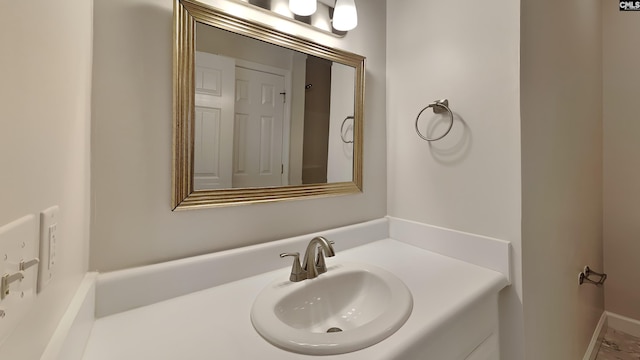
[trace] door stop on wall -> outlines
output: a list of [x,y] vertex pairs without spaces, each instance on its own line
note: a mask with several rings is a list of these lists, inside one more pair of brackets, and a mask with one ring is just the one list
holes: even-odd
[[[583,271],[579,273],[579,284],[581,285],[586,282],[597,286],[602,286],[606,280],[607,278],[607,274],[603,273],[599,273],[594,271],[589,268],[589,266],[585,266],[584,270]],[[595,280],[589,277],[593,275],[600,277],[596,280]]]

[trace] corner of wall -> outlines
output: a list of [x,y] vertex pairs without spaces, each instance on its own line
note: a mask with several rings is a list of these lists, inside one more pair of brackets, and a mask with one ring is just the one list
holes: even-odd
[[59,205],[57,260],[55,276],[44,290],[38,294],[30,311],[0,347],[0,358],[28,360],[39,359],[87,270],[89,235],[90,121],[92,65],[92,1],[76,0],[57,2],[35,0],[26,2],[10,2],[2,5],[0,16],[0,33],[12,35],[0,37],[0,48],[12,49],[0,58],[0,68],[5,69],[0,87],[0,106],[3,110],[0,151],[3,155],[3,205],[0,209],[0,224],[8,223],[26,214],[38,215],[40,211],[54,205]]

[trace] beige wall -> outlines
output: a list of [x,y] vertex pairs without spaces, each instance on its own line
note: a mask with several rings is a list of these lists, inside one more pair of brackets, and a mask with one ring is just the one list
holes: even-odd
[[[519,98],[519,2],[479,1],[408,0],[404,1],[389,1],[387,7],[388,117],[388,210],[390,215],[463,231],[495,237],[509,241],[513,244],[514,285],[501,293],[502,358],[512,360],[521,359],[522,341],[522,320],[520,264],[520,127]],[[415,116],[434,99],[448,98],[456,119],[453,129],[445,139],[430,144],[418,137],[414,130]],[[422,118],[423,132],[433,115],[426,113]]]
[[107,271],[233,248],[386,216],[386,168],[384,160],[386,151],[385,128],[385,37],[384,0],[370,0],[357,3],[361,24],[343,39],[319,35],[319,41],[367,56],[367,76],[365,122],[364,194],[308,200],[178,212],[170,212],[171,156],[171,102],[172,0],[97,0],[95,4],[94,75],[91,148],[92,152],[92,218],[90,268]]
[[0,348],[0,359],[38,360],[87,269],[89,225],[89,146],[92,36],[92,2],[81,0],[57,2],[42,0],[27,1],[5,1],[0,4],[0,79],[0,183],[2,204],[0,208],[0,226],[29,214],[37,215],[40,211],[53,205],[60,205],[60,215],[58,225],[57,268],[55,278],[37,297],[32,310]]
[[640,145],[640,49],[638,45],[640,38],[640,18],[638,12],[619,12],[618,1],[606,0],[602,2],[603,8],[604,126],[604,239],[605,269],[609,276],[605,288],[606,310],[640,320],[640,261],[640,165],[639,161]]
[[581,359],[584,355],[596,325],[603,311],[603,292],[601,288],[578,284],[578,274],[586,264],[597,270],[602,270],[602,94],[601,9],[599,0],[574,0],[561,2],[550,0],[523,0],[521,42],[522,186],[523,301],[526,359]]
[[292,66],[292,58],[294,51],[244,36],[199,23],[196,23],[196,30],[197,37],[196,44],[196,50],[213,54],[226,56],[232,58],[245,60],[264,65],[276,67],[280,69],[291,70]]

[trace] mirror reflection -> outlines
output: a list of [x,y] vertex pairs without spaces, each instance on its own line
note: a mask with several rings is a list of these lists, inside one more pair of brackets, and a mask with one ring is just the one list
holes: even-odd
[[265,42],[201,23],[196,23],[194,85],[195,99],[193,184],[194,190],[266,187],[347,182],[353,181],[354,164],[353,149],[353,118],[355,109],[356,69],[350,66]]
[[363,56],[323,45],[229,13],[198,0],[174,0],[173,87],[173,137],[171,206],[173,210],[182,210],[354,194],[363,190],[363,125],[365,60]]

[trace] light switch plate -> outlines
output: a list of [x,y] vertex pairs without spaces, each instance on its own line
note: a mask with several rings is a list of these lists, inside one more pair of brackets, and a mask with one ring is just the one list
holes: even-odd
[[[37,221],[35,215],[28,215],[0,228],[0,276],[16,274],[20,272],[20,261],[28,262],[38,257]],[[9,292],[0,301],[0,310],[4,311],[4,316],[0,316],[0,346],[31,308],[36,295],[36,287],[38,271],[37,264],[23,270],[24,279],[10,283],[8,287]]]
[[58,228],[59,206],[53,206],[40,213],[40,261],[37,292],[41,292],[46,287],[54,277],[56,265],[56,252],[58,237]]

